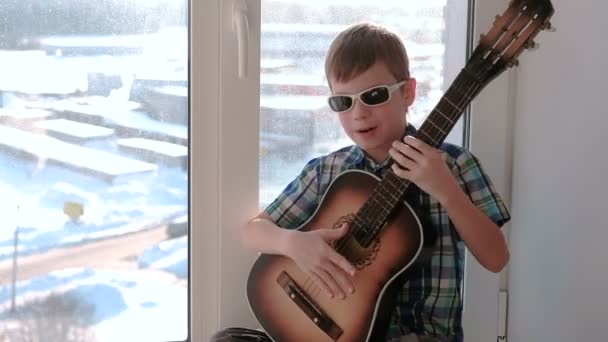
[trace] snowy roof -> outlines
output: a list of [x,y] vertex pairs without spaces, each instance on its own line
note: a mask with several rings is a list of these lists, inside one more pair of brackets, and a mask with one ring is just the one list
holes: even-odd
[[8,117],[18,119],[38,119],[45,118],[52,115],[52,112],[42,109],[38,109],[16,108],[0,108],[0,117]]
[[170,143],[166,142],[148,139],[140,138],[129,138],[125,139],[118,139],[118,145],[132,148],[150,151],[172,157],[184,157],[188,155],[188,148],[185,146]]
[[109,128],[83,123],[65,119],[58,119],[54,120],[48,120],[36,122],[35,125],[40,128],[51,131],[83,139],[90,138],[108,137],[114,134],[114,130]]
[[114,102],[111,100],[96,98],[91,98],[89,103],[85,104],[77,103],[73,101],[65,100],[55,103],[51,108],[62,113],[64,111],[76,113],[83,115],[98,116],[109,120],[111,126],[118,126],[156,133],[184,140],[188,139],[188,127],[183,125],[174,124],[166,122],[162,122],[151,118],[145,113],[132,110],[134,107],[134,103],[126,101],[122,101]]
[[27,132],[15,128],[4,126],[0,126],[0,146],[5,146],[34,156],[40,159],[53,161],[74,168],[91,171],[111,178],[122,175],[134,173],[156,171],[158,167],[156,165],[120,156],[103,151],[84,147],[64,142],[60,140],[44,135]]

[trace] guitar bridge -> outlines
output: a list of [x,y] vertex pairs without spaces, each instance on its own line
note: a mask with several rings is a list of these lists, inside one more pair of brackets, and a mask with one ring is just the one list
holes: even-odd
[[309,318],[317,326],[326,334],[335,341],[342,335],[343,331],[323,310],[316,305],[314,303],[308,294],[284,271],[277,277],[277,282],[283,289],[288,296]]

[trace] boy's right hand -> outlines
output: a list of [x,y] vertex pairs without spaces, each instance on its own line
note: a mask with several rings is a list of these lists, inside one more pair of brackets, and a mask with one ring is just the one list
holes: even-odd
[[290,257],[304,272],[308,273],[315,283],[327,292],[330,297],[338,296],[344,299],[348,293],[353,293],[355,289],[352,277],[355,272],[355,268],[348,260],[328,245],[332,241],[342,238],[348,230],[348,224],[343,224],[340,228],[334,229],[320,229],[309,231],[301,231],[293,230],[287,240],[286,252],[286,256]]

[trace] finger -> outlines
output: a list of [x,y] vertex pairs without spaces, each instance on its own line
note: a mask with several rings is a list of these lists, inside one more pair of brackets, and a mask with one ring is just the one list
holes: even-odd
[[434,148],[429,145],[423,141],[412,136],[406,136],[403,140],[404,143],[416,149],[422,153],[423,154],[430,153],[434,151]]
[[320,229],[318,230],[324,240],[327,242],[339,239],[340,238],[345,235],[348,230],[348,226],[345,222],[343,225],[336,229]]
[[331,292],[331,298],[334,298],[334,296],[338,296],[342,298],[345,298],[345,294],[344,292],[334,278],[332,277],[330,273],[326,271],[323,267],[316,267],[315,272],[324,282],[329,288]]
[[329,274],[334,278],[340,287],[343,292],[348,295],[354,293],[354,283],[352,277],[342,269],[332,262],[328,260],[324,265]]
[[414,161],[419,163],[422,158],[424,158],[424,155],[418,150],[414,147],[402,142],[397,141],[393,142],[392,147],[395,149],[404,156]]
[[348,223],[343,223],[339,228],[334,230],[335,236],[334,234],[335,239],[341,238],[346,235],[349,229],[349,227]]
[[332,248],[329,253],[329,261],[330,261],[342,269],[347,273],[351,275],[351,276],[354,275],[356,270],[354,266],[343,256],[334,250]]
[[417,164],[415,161],[405,156],[398,151],[394,148],[390,148],[392,149],[389,149],[389,155],[398,163],[400,167],[406,169],[410,169],[414,168]]
[[318,286],[332,298],[334,297],[334,294],[330,287],[327,284],[315,271],[310,271],[312,272],[308,272]]
[[399,167],[397,164],[393,164],[392,166],[391,164],[391,168],[394,173],[401,178],[409,180],[412,180],[412,171]]

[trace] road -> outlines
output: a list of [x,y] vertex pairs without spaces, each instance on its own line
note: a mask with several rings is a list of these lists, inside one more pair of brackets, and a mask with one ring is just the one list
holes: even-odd
[[[166,226],[162,225],[156,228],[123,236],[116,237],[72,247],[54,249],[45,253],[22,257],[18,259],[17,281],[26,280],[45,275],[50,272],[70,268],[88,268],[122,270],[137,269],[137,258],[146,247],[152,246],[167,239]],[[12,258],[0,262],[0,286],[5,286],[11,284],[13,263]]]

